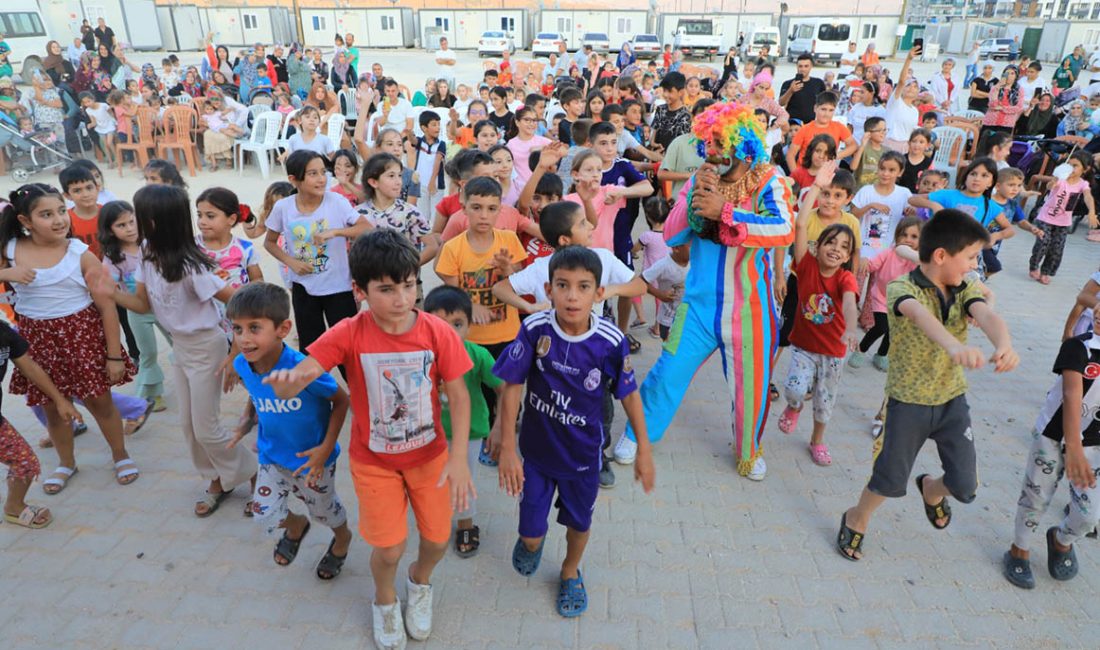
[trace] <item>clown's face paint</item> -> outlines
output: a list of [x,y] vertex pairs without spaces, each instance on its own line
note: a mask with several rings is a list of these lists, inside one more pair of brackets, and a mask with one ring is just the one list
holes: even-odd
[[721,146],[712,141],[708,144],[706,154],[706,162],[715,166],[717,172],[720,177],[724,176],[730,172],[735,166],[735,162],[728,152],[723,151]]

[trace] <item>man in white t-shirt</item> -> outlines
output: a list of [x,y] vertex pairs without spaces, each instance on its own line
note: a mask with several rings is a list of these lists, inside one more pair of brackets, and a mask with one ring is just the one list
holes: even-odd
[[1042,66],[1037,60],[1029,64],[1026,70],[1022,70],[1018,84],[1026,101],[1030,101],[1037,93],[1050,91],[1051,86],[1050,82],[1040,76]]
[[1100,73],[1100,45],[1095,45],[1085,64],[1081,70],[1075,85],[1085,88],[1089,86],[1093,78],[1093,74]]
[[454,69],[457,63],[457,59],[455,51],[448,48],[448,39],[444,37],[440,39],[440,46],[436,53],[435,61],[439,66],[437,78],[447,81],[452,89],[454,86]]
[[838,78],[842,79],[853,72],[857,64],[860,63],[860,57],[857,51],[857,44],[854,42],[849,42],[847,52],[842,55],[840,65],[837,74]]
[[382,105],[382,120],[383,126],[397,128],[411,137],[413,130],[413,108],[407,99],[399,95],[399,87],[396,81],[392,79],[386,79],[384,86],[384,97]]

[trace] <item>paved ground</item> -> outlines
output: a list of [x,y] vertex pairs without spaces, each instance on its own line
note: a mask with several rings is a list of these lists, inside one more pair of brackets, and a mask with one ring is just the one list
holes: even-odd
[[[436,628],[425,648],[922,648],[1095,648],[1100,635],[1095,596],[1100,589],[1100,545],[1090,540],[1080,544],[1081,574],[1070,584],[1055,584],[1036,561],[1038,589],[1023,593],[1000,578],[999,558],[1009,542],[1030,427],[1047,387],[1064,317],[1078,288],[1096,267],[1095,249],[1079,234],[1071,238],[1062,272],[1048,288],[1027,280],[1028,234],[1007,243],[1003,255],[1007,270],[992,283],[1023,360],[1018,372],[996,377],[987,369],[970,373],[972,412],[979,449],[981,490],[975,504],[958,507],[950,529],[937,533],[926,523],[916,493],[885,505],[869,534],[866,560],[856,565],[839,558],[832,546],[841,511],[855,500],[870,470],[869,419],[879,403],[884,376],[871,368],[845,372],[841,400],[828,436],[835,464],[828,469],[814,466],[807,453],[808,421],[791,437],[778,432],[773,414],[764,439],[770,474],[762,484],[735,476],[720,366],[712,362],[698,375],[671,430],[657,451],[658,489],[646,497],[621,468],[618,488],[601,492],[584,570],[592,606],[578,622],[561,619],[553,610],[558,561],[564,556],[564,535],[553,527],[542,568],[532,579],[517,576],[508,559],[515,536],[517,505],[496,488],[494,473],[477,466],[483,546],[478,558],[463,561],[450,552],[436,574]],[[105,445],[95,431],[77,440],[81,472],[63,494],[52,498],[32,487],[32,502],[49,504],[57,520],[42,532],[0,524],[0,623],[6,648],[371,648],[369,548],[357,538],[341,578],[322,584],[312,573],[330,538],[325,530],[314,530],[291,568],[277,568],[270,559],[274,542],[239,513],[247,494],[242,486],[215,516],[201,521],[189,513],[203,487],[183,450],[170,383],[169,411],[158,415],[130,443],[144,476],[130,488],[115,485]],[[193,190],[223,183],[258,204],[265,182],[251,169],[243,178],[231,171],[189,179]],[[31,441],[43,432],[24,407],[9,396],[5,413]],[[138,187],[135,173],[107,173],[108,187],[126,198]],[[643,374],[658,356],[657,344],[643,335],[645,345],[636,365]],[[239,391],[224,402],[223,418],[234,423],[244,401]],[[343,461],[337,487],[349,506],[356,500]],[[925,449],[916,471],[937,471],[935,452]],[[56,455],[42,451],[43,466],[54,468]]]

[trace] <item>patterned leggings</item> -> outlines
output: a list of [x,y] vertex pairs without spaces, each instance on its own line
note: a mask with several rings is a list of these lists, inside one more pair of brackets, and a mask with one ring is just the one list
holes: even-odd
[[[1016,518],[1014,543],[1020,550],[1029,550],[1035,534],[1040,531],[1040,519],[1050,505],[1065,471],[1064,456],[1060,444],[1034,431],[1033,442],[1027,457],[1024,483],[1018,503]],[[1063,518],[1056,532],[1057,541],[1064,545],[1071,545],[1095,528],[1100,517],[1100,505],[1096,504],[1100,496],[1100,487],[1082,490],[1069,483],[1070,502],[1069,513]],[[1100,447],[1090,446],[1083,448],[1086,458],[1095,471],[1100,471]]]
[[40,466],[38,458],[30,446],[14,427],[5,419],[0,419],[0,463],[8,466],[7,480],[32,481],[40,474]]
[[1051,276],[1055,275],[1061,263],[1069,227],[1065,226],[1057,226],[1037,220],[1033,225],[1045,234],[1042,238],[1036,237],[1029,263],[1029,271],[1040,270],[1042,275]]

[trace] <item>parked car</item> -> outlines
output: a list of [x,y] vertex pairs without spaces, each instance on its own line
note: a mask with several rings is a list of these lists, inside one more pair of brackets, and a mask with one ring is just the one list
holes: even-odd
[[649,59],[655,59],[661,52],[661,44],[657,35],[653,34],[636,34],[630,41],[631,48],[638,59],[648,58]]
[[479,57],[489,55],[500,55],[507,51],[512,55],[516,50],[514,41],[510,35],[502,31],[485,31],[479,40],[478,51]]
[[558,33],[541,32],[536,34],[531,47],[532,55],[536,57],[543,56],[547,56],[552,53],[556,54],[559,53],[559,45],[564,44],[568,47],[568,42],[564,34]]
[[608,35],[605,33],[585,32],[582,37],[581,44],[582,48],[591,44],[594,52],[599,53],[609,53],[611,45]]
[[993,38],[983,40],[979,46],[979,56],[983,59],[993,59],[1000,58],[1008,60],[1011,56],[1011,47],[1014,40],[1007,38]]

